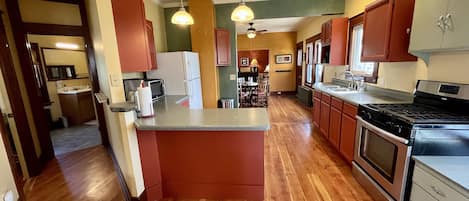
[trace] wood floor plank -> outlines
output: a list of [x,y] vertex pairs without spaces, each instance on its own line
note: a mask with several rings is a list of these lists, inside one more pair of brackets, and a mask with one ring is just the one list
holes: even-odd
[[38,176],[30,179],[25,186],[26,201],[123,201],[124,199],[113,164],[112,160],[105,147],[101,146],[94,147],[64,154],[58,156],[47,164],[43,172]]

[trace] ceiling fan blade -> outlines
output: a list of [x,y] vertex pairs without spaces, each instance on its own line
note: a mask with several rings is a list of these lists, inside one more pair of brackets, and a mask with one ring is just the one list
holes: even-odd
[[255,31],[259,33],[263,32],[267,32],[268,30],[263,29],[265,30],[261,30]]

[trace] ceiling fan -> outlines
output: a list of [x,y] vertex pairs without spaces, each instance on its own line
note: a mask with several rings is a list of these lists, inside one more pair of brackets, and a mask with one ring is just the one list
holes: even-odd
[[267,32],[269,30],[263,29],[265,30],[259,30],[257,31],[253,26],[254,23],[252,22],[249,23],[250,27],[247,30],[247,37],[251,39],[256,37],[256,34],[259,33]]

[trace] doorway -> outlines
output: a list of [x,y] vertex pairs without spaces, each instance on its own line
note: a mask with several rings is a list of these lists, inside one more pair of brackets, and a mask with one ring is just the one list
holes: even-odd
[[93,106],[93,96],[91,88],[90,74],[86,55],[84,38],[80,36],[69,36],[28,34],[27,39],[31,49],[31,57],[36,78],[43,101],[46,116],[50,130],[50,135],[55,155],[59,155],[70,152],[92,147],[102,144],[97,122],[96,117],[96,112]]

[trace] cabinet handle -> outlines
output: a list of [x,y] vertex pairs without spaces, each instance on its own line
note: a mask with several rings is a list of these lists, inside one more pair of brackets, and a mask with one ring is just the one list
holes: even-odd
[[440,191],[437,187],[433,186],[430,186],[433,191],[442,197],[446,197],[446,196],[442,191],[441,193],[441,189]]
[[448,13],[444,18],[443,24],[444,23],[445,30],[447,29],[452,30],[453,28],[453,24],[452,15]]

